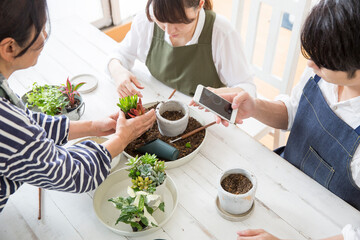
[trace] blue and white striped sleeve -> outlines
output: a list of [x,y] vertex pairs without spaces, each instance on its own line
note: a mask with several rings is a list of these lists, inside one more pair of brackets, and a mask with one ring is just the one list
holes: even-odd
[[53,142],[58,145],[63,145],[67,143],[68,139],[69,125],[70,121],[67,117],[63,115],[59,116],[52,116],[37,112],[34,112],[27,109],[27,113],[31,115],[35,122],[45,130],[47,134],[48,138],[49,138],[55,141]]
[[[76,193],[86,192],[95,189],[106,177],[110,170],[110,164],[111,156],[105,147],[89,140],[68,148],[56,145],[52,138],[47,138],[48,134],[41,126],[37,125],[31,117],[12,105],[0,103],[0,185],[0,212],[5,204],[9,196],[24,182],[43,188]],[[53,123],[49,122],[49,130],[60,128],[56,125],[64,123],[55,119]],[[65,131],[59,130],[59,133]]]

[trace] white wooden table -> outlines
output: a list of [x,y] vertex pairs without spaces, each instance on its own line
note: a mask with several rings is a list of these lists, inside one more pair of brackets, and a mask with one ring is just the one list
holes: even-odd
[[[234,126],[227,128],[215,125],[208,129],[209,136],[199,154],[191,162],[166,172],[175,180],[179,193],[179,204],[172,217],[166,225],[151,235],[136,239],[151,239],[160,238],[177,240],[194,239],[204,240],[209,239],[229,240],[236,239],[236,231],[251,228],[263,228],[281,238],[305,239],[318,238],[339,234],[342,227],[348,223],[360,226],[360,212],[356,210],[321,186],[297,169]],[[107,55],[116,43],[94,27],[75,18],[69,18],[65,20],[53,20],[51,35],[40,58],[36,67],[15,73],[9,80],[11,86],[20,96],[29,90],[33,82],[58,84],[64,82],[66,78],[82,73],[90,73],[98,76],[99,84],[96,90],[83,96],[86,103],[86,109],[82,119],[97,119],[117,111],[118,98],[112,81],[105,73]],[[43,212],[41,220],[37,220],[38,199],[37,188],[25,184],[13,195],[0,216],[0,239],[120,239],[134,239],[117,235],[102,225],[95,215],[92,205],[92,193],[72,194],[47,190],[43,191]],[[255,208],[251,216],[242,222],[231,222],[224,219],[216,212],[215,201],[217,193],[216,183],[219,175],[222,171],[235,166],[239,166],[254,173],[258,180]],[[143,103],[166,99],[173,90],[150,78],[141,65],[137,64],[135,73],[145,86]],[[190,98],[180,93],[176,93],[174,98],[188,102]],[[212,114],[202,113],[207,122],[213,121]],[[123,164],[124,159],[118,167]]]

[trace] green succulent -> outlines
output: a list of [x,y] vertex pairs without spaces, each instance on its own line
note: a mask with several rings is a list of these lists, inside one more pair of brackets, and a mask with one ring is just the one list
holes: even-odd
[[139,157],[137,156],[134,158],[128,160],[127,165],[131,167],[128,171],[129,171],[129,176],[132,180],[133,185],[132,188],[136,191],[140,190],[145,191],[150,193],[154,193],[156,191],[156,187],[161,185],[165,180],[166,176],[165,171],[165,162],[158,160],[155,154],[152,155],[147,153]]

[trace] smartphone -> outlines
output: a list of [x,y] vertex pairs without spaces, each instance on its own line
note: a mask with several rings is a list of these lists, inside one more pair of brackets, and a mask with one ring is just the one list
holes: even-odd
[[235,123],[235,121],[237,113],[237,109],[233,110],[231,106],[232,104],[228,101],[216,94],[201,85],[198,85],[195,94],[193,98],[194,102],[220,117],[221,118],[230,122],[231,123]]

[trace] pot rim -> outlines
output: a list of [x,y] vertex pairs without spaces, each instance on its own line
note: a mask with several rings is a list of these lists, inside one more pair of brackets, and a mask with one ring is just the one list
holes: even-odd
[[[157,106],[155,112],[156,113],[156,117],[162,121],[163,122],[167,123],[171,123],[175,124],[180,122],[183,121],[185,120],[183,119],[188,119],[189,117],[189,107],[184,103],[180,101],[176,100],[166,100],[168,101],[160,102]],[[168,103],[169,102],[174,102],[178,104],[185,110],[185,114],[184,115],[181,119],[175,120],[169,120],[161,116],[160,111],[160,107],[164,104]]]
[[[253,195],[256,190],[257,186],[257,179],[255,175],[251,172],[245,169],[238,167],[233,167],[235,168],[230,168],[222,172],[219,177],[217,182],[218,188],[222,193],[223,194],[228,196],[241,197],[241,198],[246,197],[250,195]],[[237,173],[241,174],[245,176],[251,181],[253,186],[252,187],[249,191],[243,194],[234,194],[227,191],[221,186],[221,181],[226,177],[231,174]]]

